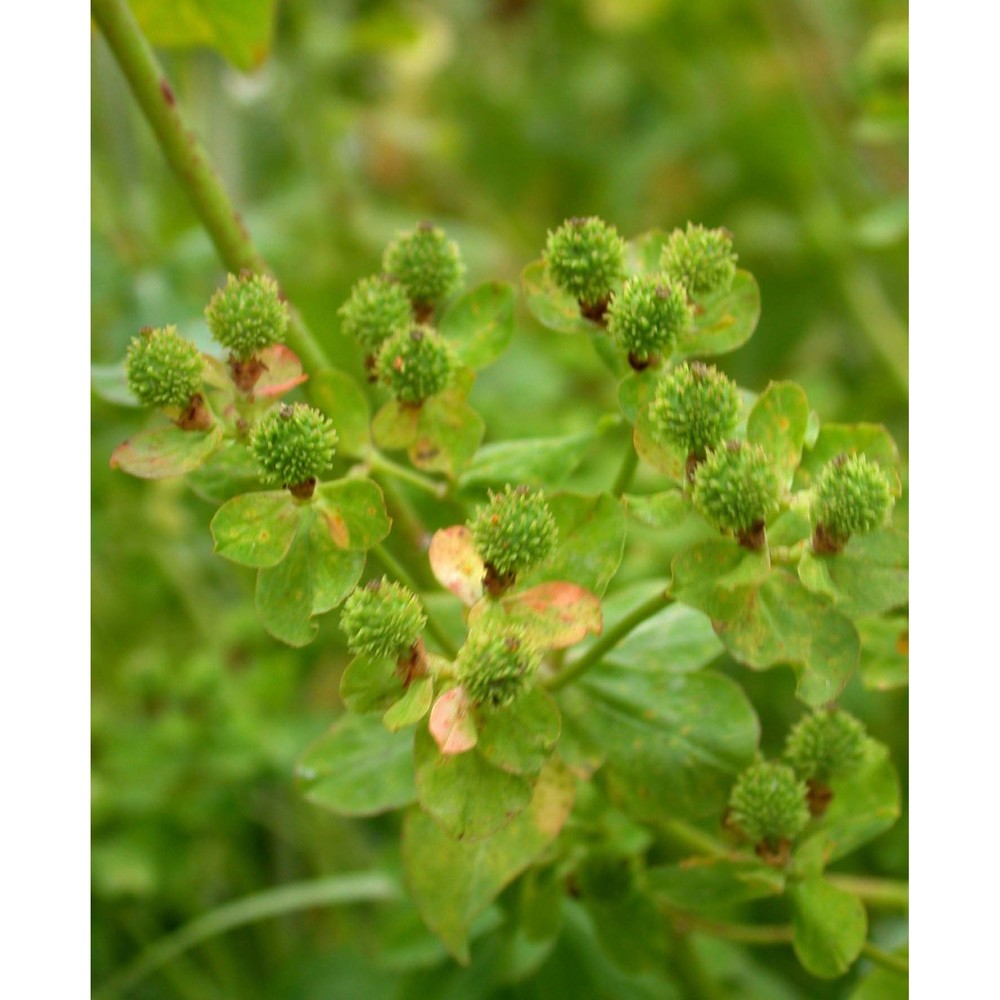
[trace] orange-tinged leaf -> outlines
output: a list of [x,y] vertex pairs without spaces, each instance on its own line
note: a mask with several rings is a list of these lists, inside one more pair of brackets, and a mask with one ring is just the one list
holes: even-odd
[[474,605],[483,595],[482,579],[486,569],[474,546],[471,532],[465,525],[456,525],[436,532],[432,539],[429,551],[430,565],[436,579],[448,590],[469,606]]
[[443,755],[460,754],[472,749],[477,743],[478,735],[473,712],[474,705],[469,699],[462,687],[455,687],[446,692],[437,699],[431,711],[429,729]]

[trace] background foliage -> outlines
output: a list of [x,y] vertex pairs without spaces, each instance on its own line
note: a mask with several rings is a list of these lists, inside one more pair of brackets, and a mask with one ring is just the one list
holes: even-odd
[[[613,220],[625,235],[695,219],[733,230],[742,261],[762,286],[763,312],[754,341],[719,365],[758,392],[772,379],[795,378],[824,419],[883,421],[906,454],[906,6],[899,2],[702,2],[584,0],[411,3],[279,4],[253,3],[253,18],[232,17],[233,4],[191,1],[180,16],[158,24],[156,3],[134,3],[156,44],[181,47],[163,55],[177,95],[225,177],[260,248],[335,361],[360,373],[358,349],[339,332],[336,311],[356,278],[376,270],[380,250],[396,230],[431,217],[462,243],[472,283],[516,276],[564,216],[594,213]],[[93,407],[93,965],[96,984],[165,932],[220,903],[282,882],[399,864],[397,819],[338,820],[303,801],[292,780],[295,759],[341,710],[337,684],[347,660],[334,615],[321,620],[319,641],[301,651],[282,647],[265,635],[253,612],[253,575],[213,557],[207,525],[213,509],[178,481],[139,483],[108,469],[108,454],[146,418],[95,399]],[[133,991],[147,997],[423,996],[483,997],[553,995],[551,983],[580,996],[661,996],[666,987],[639,976],[626,979],[589,947],[587,920],[573,915],[556,951],[533,979],[505,984],[516,973],[484,916],[471,970],[453,966],[406,902],[314,910],[236,930],[173,962]],[[116,360],[139,327],[177,321],[183,334],[206,340],[202,308],[224,274],[97,35],[93,43],[93,356],[98,364]],[[597,356],[535,325],[521,305],[509,353],[479,378],[471,395],[492,440],[583,431],[617,403]],[[819,984],[802,973],[789,949],[750,951],[695,936],[695,948],[721,975],[723,997],[849,996],[857,978]],[[906,689],[864,692],[857,677],[842,698],[903,769],[907,758]],[[761,716],[765,753],[796,716],[791,673],[738,673]],[[852,858],[851,871],[905,877],[907,841],[904,820]],[[567,484],[582,491],[602,489],[614,474],[617,448],[590,447]],[[634,577],[656,576],[657,549],[651,535],[629,563]],[[874,687],[891,686],[903,664],[888,655],[864,673]],[[431,528],[456,522],[455,511],[429,506],[422,512]],[[890,946],[906,928],[886,918],[875,927]],[[239,69],[192,43],[217,46]],[[906,486],[894,523],[906,526]],[[620,573],[609,599],[635,581]],[[861,995],[891,995],[870,981]]]

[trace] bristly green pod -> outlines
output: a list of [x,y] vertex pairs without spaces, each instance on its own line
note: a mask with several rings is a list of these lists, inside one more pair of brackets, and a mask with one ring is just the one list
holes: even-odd
[[488,623],[472,631],[459,651],[455,666],[457,678],[471,700],[476,704],[499,708],[513,704],[530,688],[540,664],[541,653],[530,640],[527,632],[522,626]]
[[406,587],[383,577],[353,591],[346,600],[341,613],[340,626],[346,636],[348,648],[354,653],[377,659],[396,659],[408,653],[419,638],[426,624],[426,617],[417,596]]
[[830,461],[823,469],[816,483],[812,508],[812,514],[815,527],[814,547],[821,551],[838,552],[852,535],[868,533],[881,527],[886,523],[894,503],[889,478],[881,466],[863,454],[846,455],[842,454]]
[[337,439],[336,431],[331,421],[318,410],[305,404],[297,403],[292,406],[284,404],[269,412],[254,429],[251,438],[251,448],[267,482],[292,488],[312,482],[332,465]]
[[866,736],[864,725],[849,713],[839,710],[821,709],[801,718],[788,734],[784,751],[785,758],[801,778],[823,782],[848,775],[858,767],[863,759]]
[[388,385],[397,401],[417,406],[425,399],[444,390],[457,366],[457,360],[451,345],[428,325],[408,326],[396,333],[383,344],[377,359],[377,374]]
[[781,487],[776,471],[762,447],[735,441],[730,441],[707,454],[706,460],[696,469],[692,497],[695,506],[703,516],[721,531],[735,534],[742,544],[750,548],[762,548],[764,541],[764,524],[780,509]]
[[501,493],[489,492],[489,503],[479,509],[470,524],[475,547],[484,564],[502,578],[527,571],[542,561],[550,554],[556,543],[557,531],[555,520],[541,491],[533,491],[524,486],[512,487],[509,483]]
[[669,283],[658,277],[638,275],[628,279],[621,291],[612,293],[607,316],[607,328],[610,336],[628,356],[634,367],[643,367],[652,357],[669,355],[679,336],[686,329],[691,317],[691,312],[683,286]]
[[549,231],[543,258],[547,270],[555,284],[580,302],[582,314],[598,319],[603,314],[612,293],[625,274],[625,244],[614,227],[597,217],[570,218],[554,231]]
[[711,229],[689,222],[685,230],[675,229],[670,235],[661,255],[661,267],[672,280],[682,283],[690,296],[702,296],[718,291],[726,291],[731,287],[736,271],[737,254],[733,251],[731,234],[723,228]]
[[457,290],[462,281],[465,271],[457,243],[448,239],[444,231],[428,222],[422,222],[414,230],[398,234],[385,250],[383,257],[383,270],[398,280],[417,310],[428,310]]
[[127,351],[125,365],[128,386],[141,403],[150,406],[186,407],[193,396],[201,390],[203,378],[203,360],[195,344],[178,335],[173,325],[160,329],[147,328],[131,340]]
[[772,851],[778,849],[783,842],[792,841],[804,830],[810,819],[806,786],[789,766],[775,762],[761,762],[751,766],[739,776],[732,790],[729,803],[729,821],[756,845],[764,845]]
[[709,449],[715,449],[733,434],[739,420],[740,400],[736,383],[714,367],[698,362],[680,364],[658,383],[649,412],[651,429],[660,444],[677,448],[686,455],[701,460]]
[[288,324],[288,310],[280,295],[277,283],[265,275],[243,272],[238,278],[230,273],[224,287],[217,289],[205,310],[206,319],[213,337],[239,360],[246,361],[262,349],[285,340]]
[[395,333],[408,327],[412,322],[412,308],[406,292],[398,280],[388,275],[382,274],[360,279],[352,289],[350,297],[338,310],[344,332],[355,339],[366,354],[375,354],[386,340]]

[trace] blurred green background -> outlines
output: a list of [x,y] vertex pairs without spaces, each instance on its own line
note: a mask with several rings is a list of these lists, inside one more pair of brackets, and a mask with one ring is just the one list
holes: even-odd
[[[339,333],[336,311],[356,279],[377,270],[381,249],[395,231],[432,218],[460,242],[472,282],[495,277],[512,279],[540,252],[547,231],[569,215],[600,214],[628,235],[694,220],[733,231],[741,263],[760,281],[764,313],[753,341],[719,365],[752,390],[784,376],[800,381],[821,418],[884,421],[907,454],[907,27],[902,0],[700,0],[441,0],[431,3],[297,1],[278,5],[272,54],[255,72],[241,73],[207,50],[161,52],[178,99],[212,155],[259,247],[331,356],[355,375],[361,371],[357,349]],[[177,482],[140,483],[108,469],[110,450],[149,416],[95,399],[92,408],[93,969],[97,985],[157,937],[217,904],[287,881],[379,866],[398,870],[396,820],[341,821],[299,801],[292,783],[293,759],[340,711],[336,685],[345,660],[333,614],[306,650],[287,650],[267,637],[254,618],[251,575],[213,557],[207,527],[213,508]],[[135,997],[205,998],[670,996],[669,985],[626,979],[597,966],[583,929],[570,927],[557,951],[536,976],[513,984],[487,933],[470,972],[448,964],[408,904],[307,912],[234,932],[172,963],[132,991]],[[204,340],[202,309],[224,273],[98,34],[92,41],[92,320],[94,361],[114,362],[140,326],[172,323]],[[472,401],[486,418],[488,440],[577,430],[615,408],[613,384],[590,349],[535,327],[523,313],[512,349],[477,382]],[[707,943],[708,957],[727,970],[725,996],[848,996],[850,983],[818,984],[798,971],[791,954],[734,952]],[[906,766],[906,694],[872,694],[852,685],[844,700]],[[752,676],[735,668],[776,742],[796,712],[787,671]],[[905,876],[907,825],[903,822],[852,861],[851,870]],[[618,457],[594,454],[572,484],[593,490],[610,481]],[[627,564],[621,582],[648,571],[650,557]],[[430,525],[448,523],[452,511],[426,510]]]

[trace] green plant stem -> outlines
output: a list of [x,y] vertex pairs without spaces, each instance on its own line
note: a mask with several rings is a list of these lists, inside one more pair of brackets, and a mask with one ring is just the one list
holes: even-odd
[[674,933],[672,940],[672,951],[673,967],[684,990],[684,996],[694,1000],[725,1000],[725,995],[721,988],[713,980],[696,953],[687,934]]
[[679,933],[693,931],[724,939],[742,943],[757,945],[774,945],[790,943],[793,939],[793,928],[788,925],[766,925],[742,924],[711,920],[685,911],[667,908],[668,913],[676,924]]
[[908,883],[902,881],[863,876],[844,875],[831,873],[826,876],[830,884],[858,896],[870,907],[908,912]]
[[402,891],[395,881],[380,872],[360,872],[320,880],[291,883],[229,903],[212,910],[156,942],[142,952],[137,959],[110,979],[97,993],[97,997],[111,997],[131,988],[157,969],[195,946],[238,927],[304,909],[367,902],[394,901],[402,898]]
[[606,653],[612,649],[644,621],[663,609],[673,599],[665,590],[658,593],[635,608],[632,612],[601,636],[580,659],[570,664],[550,679],[547,686],[553,690],[561,688],[573,681],[600,661]]
[[714,857],[730,857],[734,852],[723,843],[708,833],[682,820],[671,820],[659,824],[659,829],[671,840],[685,849],[690,849],[698,854]]
[[888,969],[908,976],[908,958],[887,952],[867,941],[862,949],[862,954],[872,961]]
[[[371,552],[389,573],[396,577],[398,581],[418,594],[420,589],[409,572],[383,545],[379,544],[372,548]],[[451,640],[432,612],[425,605],[424,610],[427,620],[427,630],[436,641],[445,655],[453,659],[457,654],[457,648]]]
[[445,482],[435,480],[407,467],[397,463],[378,452],[373,452],[368,460],[369,468],[376,472],[381,472],[407,483],[425,492],[438,499],[442,499],[447,495],[448,487]]
[[638,463],[638,455],[630,440],[618,472],[611,488],[611,493],[617,497],[621,497],[628,489],[633,479]]
[[[165,157],[185,191],[227,269],[237,273],[244,269],[267,274],[268,268],[229,197],[203,146],[182,114],[173,91],[151,47],[145,38],[126,0],[91,0],[92,14],[156,138]],[[289,345],[300,357],[306,367],[316,371],[332,366],[320,345],[293,309],[287,336]]]

